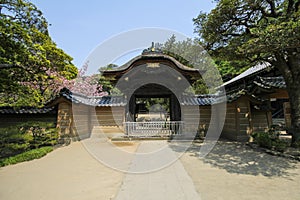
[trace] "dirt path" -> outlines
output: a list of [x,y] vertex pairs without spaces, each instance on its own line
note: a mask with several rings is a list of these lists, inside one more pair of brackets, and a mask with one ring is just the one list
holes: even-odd
[[26,199],[35,200],[64,200],[105,199],[112,199],[119,188],[124,175],[121,173],[104,166],[97,161],[88,153],[80,142],[75,142],[68,146],[60,148],[40,159],[11,166],[0,168],[0,199],[7,200],[22,200]]
[[[300,162],[294,162],[284,158],[276,157],[263,153],[257,152],[242,144],[231,142],[219,142],[217,146],[203,159],[199,159],[198,155],[199,149],[199,145],[194,145],[182,156],[180,160],[182,164],[181,171],[185,169],[200,196],[202,200],[219,199],[231,200],[256,199],[271,199],[275,200],[292,199],[299,199],[300,195]],[[80,200],[97,199],[102,200],[113,199],[120,194],[120,188],[122,183],[126,183],[126,179],[124,174],[103,165],[88,153],[80,142],[75,142],[68,146],[60,148],[40,159],[11,166],[0,168],[0,199],[11,200],[27,199],[34,200],[70,200]],[[148,173],[147,180],[155,181],[160,184],[159,177],[171,177],[179,171],[173,166],[168,170],[164,169],[159,173],[168,173],[167,176],[155,176]],[[123,148],[130,152],[134,152],[139,145],[135,143],[131,144],[127,143],[116,143],[116,147]],[[183,148],[172,147],[173,151],[178,151]],[[101,145],[100,151],[105,150],[105,145]],[[129,181],[128,188],[132,187]]]
[[197,190],[200,193],[202,200],[242,200],[247,199],[264,200],[268,199],[277,200],[292,200],[300,199],[300,162],[295,162],[291,160],[279,157],[275,157],[267,154],[254,151],[247,146],[232,142],[219,142],[211,153],[210,153],[203,159],[199,159],[198,154],[199,150],[199,146],[195,145],[180,159],[192,179]]

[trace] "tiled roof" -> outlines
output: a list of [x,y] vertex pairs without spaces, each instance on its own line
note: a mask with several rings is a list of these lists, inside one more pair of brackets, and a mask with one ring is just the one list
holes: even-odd
[[258,79],[253,82],[260,87],[267,89],[273,88],[277,88],[282,89],[286,88],[286,84],[284,78],[281,76],[277,77],[258,77]]
[[249,76],[254,75],[268,68],[269,66],[270,68],[270,65],[266,63],[261,63],[263,64],[259,64],[252,67],[248,69],[239,75],[228,81],[223,84],[222,86],[226,86],[233,83],[243,79],[244,78]]
[[[255,80],[245,87],[238,88],[232,91],[227,92],[226,96],[215,94],[203,95],[193,96],[183,95],[179,100],[182,105],[197,105],[202,106],[215,104],[225,102],[225,101],[230,102],[234,101],[243,95],[247,95],[252,98],[258,101],[265,101],[258,96],[251,92],[256,86],[267,89],[274,88],[287,88],[283,77],[261,77],[259,76],[253,79]],[[73,93],[67,90],[66,90],[60,94],[62,96],[74,103],[81,103],[87,105],[100,107],[111,106],[124,106],[127,104],[127,100],[122,96],[112,96],[94,97],[90,97],[79,94]],[[250,74],[256,73],[262,71],[260,70],[266,69],[267,65],[262,66],[257,66],[246,71],[240,78],[245,77]],[[237,78],[233,79],[238,80]]]
[[181,102],[182,105],[211,105],[213,102],[215,100],[211,97],[207,97],[201,98],[193,96],[183,96]]
[[[73,93],[67,90],[65,90],[59,94],[63,97],[74,103],[81,103],[87,105],[100,107],[111,106],[124,106],[127,104],[127,100],[122,96],[112,96],[94,97],[90,97],[79,94]],[[179,100],[182,106],[183,105],[210,105],[226,101],[226,97],[225,96],[217,95],[211,94],[213,95],[205,95],[193,96],[185,95],[181,96]]]
[[246,87],[238,88],[235,90],[227,92],[226,97],[227,95],[227,101],[230,102],[234,101],[235,100],[244,95],[247,95],[258,101],[263,101],[267,99],[263,99],[254,93],[253,94],[254,89],[258,86],[259,88],[268,89],[266,90],[273,89],[284,89],[286,88],[286,84],[283,77],[282,76],[276,77],[261,77],[259,76],[254,79],[253,84],[251,83]]
[[40,114],[53,113],[57,112],[55,111],[55,107],[46,107],[42,108],[26,107],[20,108],[4,107],[0,107],[0,114]]
[[95,97],[91,97],[76,93],[73,93],[69,91],[64,91],[60,93],[60,97],[61,96],[69,100],[73,103],[81,103],[86,105],[102,107],[109,106],[122,106],[126,105],[126,99],[122,96],[111,96]]
[[166,59],[172,61],[179,69],[187,71],[196,72],[200,72],[200,70],[196,68],[193,68],[186,66],[178,61],[173,57],[166,54],[155,52],[151,52],[149,53],[148,53],[137,56],[129,61],[123,65],[109,70],[105,70],[101,71],[105,74],[106,73],[111,73],[118,72],[126,70],[135,62],[141,59],[150,58],[162,59]]
[[214,94],[212,95],[208,95],[190,96],[182,96],[181,100],[181,104],[184,105],[198,105],[200,106],[211,105],[227,101],[225,96],[214,95]]

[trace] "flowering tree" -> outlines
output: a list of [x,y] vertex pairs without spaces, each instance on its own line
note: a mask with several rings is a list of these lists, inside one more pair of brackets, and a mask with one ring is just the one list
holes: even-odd
[[49,98],[50,91],[46,89],[49,84],[49,77],[46,72],[49,69],[54,72],[59,72],[59,74],[69,80],[73,79],[77,76],[78,70],[72,62],[73,58],[67,54],[61,49],[57,47],[55,43],[49,35],[48,24],[41,11],[33,4],[28,0],[0,0],[0,60],[0,106],[11,106],[15,107],[24,106],[42,106],[44,102]]
[[89,62],[85,63],[82,69],[80,69],[78,75],[76,79],[69,80],[55,71],[49,69],[45,72],[49,77],[49,82],[46,86],[48,90],[52,91],[53,94],[57,94],[61,89],[66,88],[73,92],[82,94],[88,96],[95,96],[99,97],[107,95],[107,92],[103,92],[102,87],[103,86],[99,84],[99,74],[95,74],[90,76],[85,75],[88,68],[88,63]]
[[29,90],[33,91],[37,90],[40,91],[43,97],[44,101],[46,101],[58,95],[60,91],[64,88],[66,88],[73,92],[88,96],[95,96],[99,97],[107,95],[107,92],[102,92],[102,85],[99,84],[99,74],[95,74],[90,76],[85,75],[88,68],[88,61],[79,71],[77,78],[69,80],[58,72],[53,70],[44,68],[45,72],[45,77],[44,75],[45,80],[41,82],[39,81],[20,82],[21,85],[25,87]]

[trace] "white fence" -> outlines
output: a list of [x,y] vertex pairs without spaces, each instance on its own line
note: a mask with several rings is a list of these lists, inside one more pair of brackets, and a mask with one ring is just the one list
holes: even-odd
[[162,137],[174,135],[180,135],[182,134],[183,126],[184,125],[182,121],[154,121],[152,122],[124,122],[124,124],[125,134],[129,136],[142,137],[152,137],[157,136]]

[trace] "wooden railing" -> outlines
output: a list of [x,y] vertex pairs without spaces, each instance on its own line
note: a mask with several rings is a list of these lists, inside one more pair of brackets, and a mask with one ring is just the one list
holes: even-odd
[[157,136],[160,137],[164,137],[174,135],[180,135],[182,134],[183,126],[183,122],[181,121],[154,121],[150,122],[124,122],[124,127],[125,133],[127,136],[140,137],[153,137]]

